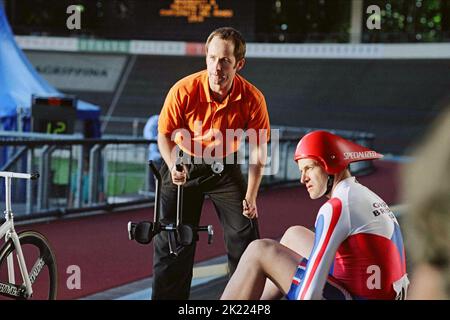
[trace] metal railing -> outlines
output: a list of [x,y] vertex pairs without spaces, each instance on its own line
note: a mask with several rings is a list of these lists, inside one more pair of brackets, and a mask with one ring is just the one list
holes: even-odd
[[[63,215],[75,212],[94,210],[108,210],[115,207],[141,203],[151,203],[154,199],[148,191],[148,181],[149,169],[147,164],[149,144],[157,141],[133,138],[83,139],[78,136],[71,136],[0,132],[0,154],[4,156],[0,166],[0,171],[31,172],[39,172],[41,177],[37,182],[25,181],[15,184],[13,191],[16,216],[21,219],[43,215]],[[276,127],[279,137],[272,134],[272,140],[268,148],[268,161],[262,183],[262,187],[298,181],[299,175],[297,165],[292,159],[297,144],[302,135],[314,129],[308,128]],[[334,131],[344,137],[370,147],[375,137],[369,133]],[[365,174],[371,170],[371,162],[359,162],[351,165],[350,169],[356,174]],[[245,177],[248,170],[248,160],[247,145],[243,143],[239,152],[243,153],[241,167]]]

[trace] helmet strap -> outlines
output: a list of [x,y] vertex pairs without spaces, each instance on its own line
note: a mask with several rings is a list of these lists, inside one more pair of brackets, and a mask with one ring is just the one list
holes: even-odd
[[327,183],[327,187],[326,191],[324,195],[327,195],[331,193],[334,182],[334,175],[328,175]]

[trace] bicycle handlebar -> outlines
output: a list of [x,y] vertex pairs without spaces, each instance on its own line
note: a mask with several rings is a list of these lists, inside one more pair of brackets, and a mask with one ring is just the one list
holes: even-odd
[[14,172],[0,171],[0,177],[2,177],[7,178],[5,177],[14,178],[25,179],[34,180],[40,177],[39,173],[30,173],[32,174],[26,173],[18,173]]

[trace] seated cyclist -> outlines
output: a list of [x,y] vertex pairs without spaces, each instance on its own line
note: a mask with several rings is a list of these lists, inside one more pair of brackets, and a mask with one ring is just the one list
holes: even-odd
[[406,274],[405,255],[400,227],[393,213],[382,199],[366,187],[357,182],[348,169],[351,162],[382,158],[381,154],[325,131],[314,131],[304,136],[298,144],[294,159],[297,163],[301,174],[301,183],[305,185],[311,199],[317,199],[324,195],[329,199],[319,210],[315,224],[315,234],[304,227],[290,227],[279,243],[269,239],[255,240],[248,247],[241,259],[221,298],[226,299],[269,299],[280,298],[284,295],[289,299],[297,300],[304,299],[404,299],[409,282]]

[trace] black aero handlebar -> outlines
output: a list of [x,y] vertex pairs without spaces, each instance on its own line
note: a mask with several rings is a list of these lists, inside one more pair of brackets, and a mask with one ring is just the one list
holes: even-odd
[[[155,194],[154,217],[153,223],[147,222],[133,223],[130,221],[128,225],[129,238],[143,244],[146,244],[150,242],[154,236],[162,231],[166,231],[168,236],[169,254],[174,257],[178,256],[180,250],[185,246],[191,245],[194,240],[195,232],[204,231],[208,232],[208,244],[212,243],[212,239],[214,233],[212,225],[195,227],[183,224],[182,208],[183,206],[183,186],[178,184],[177,197],[177,209],[176,224],[160,224],[160,195],[162,180],[162,176],[151,159],[149,163],[150,170],[155,177]],[[135,237],[136,230],[145,230],[145,237],[141,238],[142,234],[140,231],[139,236]],[[177,170],[182,172],[183,168],[181,162],[177,162]]]

